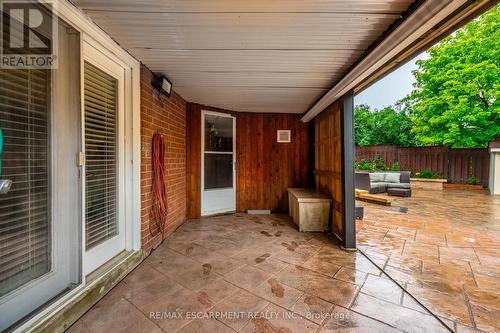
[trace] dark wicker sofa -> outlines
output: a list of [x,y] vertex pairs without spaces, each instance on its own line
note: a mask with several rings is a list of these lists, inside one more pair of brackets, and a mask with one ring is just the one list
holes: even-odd
[[404,188],[411,189],[410,178],[411,172],[407,171],[402,171],[394,172],[390,171],[374,172],[360,172],[356,171],[355,176],[355,185],[356,189],[365,190],[372,194],[378,193],[382,193],[387,192],[387,188]]

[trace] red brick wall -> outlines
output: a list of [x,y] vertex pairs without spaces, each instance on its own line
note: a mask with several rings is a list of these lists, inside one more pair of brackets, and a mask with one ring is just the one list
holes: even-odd
[[141,239],[143,252],[147,255],[162,242],[161,234],[154,237],[150,234],[149,224],[152,223],[152,230],[154,230],[154,223],[150,218],[150,212],[152,200],[151,188],[152,180],[151,143],[153,134],[157,131],[163,135],[166,141],[166,149],[165,160],[167,195],[169,211],[166,226],[166,235],[171,233],[186,220],[186,101],[174,91],[170,98],[164,95],[159,96],[153,90],[151,85],[152,77],[151,71],[143,65],[141,69]]

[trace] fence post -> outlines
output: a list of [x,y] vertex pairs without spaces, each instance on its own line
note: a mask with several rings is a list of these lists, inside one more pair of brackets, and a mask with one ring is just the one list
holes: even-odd
[[453,182],[452,175],[452,151],[450,147],[448,147],[447,150],[447,177],[446,177],[449,182]]

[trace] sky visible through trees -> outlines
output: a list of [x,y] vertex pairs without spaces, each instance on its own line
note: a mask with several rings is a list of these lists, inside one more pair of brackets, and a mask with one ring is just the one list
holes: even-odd
[[[416,61],[417,68],[412,73],[414,77],[413,91],[393,105],[378,110],[362,104],[355,107],[356,144],[361,146],[370,145],[392,144],[402,146],[416,146],[439,145],[454,147],[472,148],[483,147],[500,135],[500,103],[498,98],[500,94],[500,4],[490,10],[429,49],[426,56]],[[385,80],[392,79],[390,74]]]

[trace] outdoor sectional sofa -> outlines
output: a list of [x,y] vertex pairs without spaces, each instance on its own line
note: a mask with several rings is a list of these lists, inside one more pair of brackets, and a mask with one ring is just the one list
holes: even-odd
[[357,189],[366,190],[371,194],[384,193],[391,189],[404,189],[410,191],[403,191],[408,194],[407,196],[411,195],[410,175],[410,171],[401,171],[397,172],[355,172],[355,185]]

